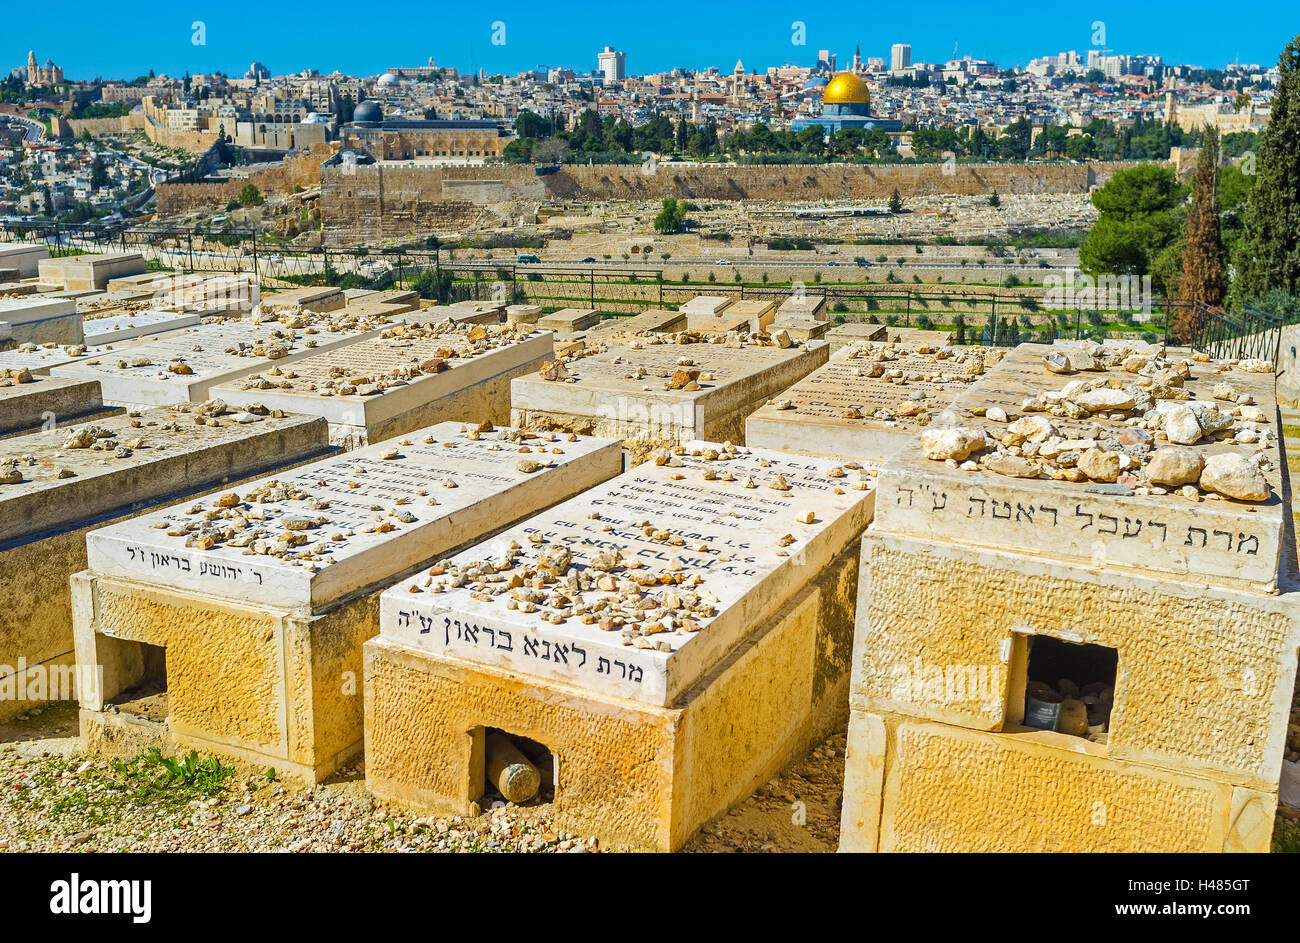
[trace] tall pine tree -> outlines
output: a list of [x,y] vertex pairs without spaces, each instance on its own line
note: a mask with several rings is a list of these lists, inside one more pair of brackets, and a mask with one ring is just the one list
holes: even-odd
[[1204,131],[1193,187],[1193,197],[1187,220],[1187,233],[1182,255],[1181,296],[1215,307],[1222,303],[1225,292],[1223,254],[1219,221],[1218,174],[1220,159],[1219,135],[1216,129],[1207,125]]
[[1233,298],[1243,301],[1259,301],[1272,289],[1280,289],[1293,296],[1300,295],[1300,36],[1296,36],[1284,50],[1279,60],[1280,76],[1273,101],[1269,123],[1261,138],[1256,165],[1257,177],[1244,215],[1242,236],[1233,261],[1236,272],[1233,287]]

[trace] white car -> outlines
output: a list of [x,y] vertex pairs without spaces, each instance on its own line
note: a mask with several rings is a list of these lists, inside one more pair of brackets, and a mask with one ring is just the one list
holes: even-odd
[[729,265],[727,266],[734,264],[730,261],[725,259],[720,259],[713,264],[718,265]]

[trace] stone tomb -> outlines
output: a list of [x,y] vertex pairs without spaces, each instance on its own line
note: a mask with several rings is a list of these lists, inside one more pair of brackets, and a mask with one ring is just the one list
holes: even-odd
[[784,331],[787,336],[794,340],[803,342],[822,339],[829,329],[829,322],[803,318],[795,318],[774,323],[771,327],[773,333],[779,330]]
[[338,287],[307,287],[275,291],[261,294],[258,307],[262,316],[288,312],[309,311],[319,313],[335,311],[344,307],[348,299]]
[[510,421],[510,380],[537,371],[553,354],[550,334],[496,327],[466,326],[443,322],[435,324],[395,325],[382,335],[302,360],[283,368],[276,366],[254,377],[219,384],[212,394],[233,405],[259,404],[282,411],[324,416],[330,423],[331,443],[349,448],[404,434],[439,421],[452,419],[508,425]]
[[753,413],[746,422],[746,444],[809,454],[836,455],[878,462],[885,460],[935,418],[984,371],[984,351],[975,348],[934,350],[903,345],[866,343],[841,350],[826,363]]
[[82,319],[73,300],[43,298],[39,295],[16,299],[0,299],[0,321],[10,325],[10,335],[15,342],[42,344],[79,344],[83,342]]
[[[103,687],[82,698],[82,729],[87,745],[131,752],[146,744],[215,750],[317,782],[362,750],[361,644],[378,632],[378,593],[394,580],[618,473],[622,459],[616,442],[586,438],[521,438],[510,430],[465,433],[462,423],[441,423],[401,440],[391,440],[269,478],[193,506],[179,506],[90,534],[88,571],[75,577],[78,657],[105,666]],[[149,645],[165,650],[166,676],[149,677]],[[147,720],[145,713],[162,713],[167,724]],[[157,703],[165,685],[166,709]],[[155,690],[151,708],[143,693]]]
[[679,307],[680,311],[690,317],[698,315],[716,316],[732,304],[733,299],[728,296],[697,296]]
[[671,333],[686,330],[688,316],[678,311],[654,308],[643,311],[636,315],[625,317],[615,317],[604,320],[588,332],[587,338],[608,338],[649,334]]
[[577,333],[597,326],[601,320],[600,314],[593,309],[563,308],[540,318],[537,322],[537,327],[541,330],[554,332],[560,339],[570,337]]
[[21,383],[4,376],[0,370],[0,436],[9,436],[49,423],[58,426],[105,410],[98,382],[35,375]]
[[67,290],[79,291],[94,290],[104,290],[110,280],[124,276],[146,272],[145,260],[140,253],[128,252],[88,254],[40,260],[38,264],[39,277],[42,281],[55,283]]
[[809,318],[815,320],[825,320],[826,297],[822,295],[811,295],[804,293],[796,293],[782,302],[777,311],[777,320],[787,320],[801,318]]
[[871,478],[860,466],[836,467],[834,461],[691,442],[664,464],[644,464],[453,558],[447,571],[421,572],[383,593],[380,636],[366,645],[367,786],[378,797],[465,815],[472,801],[485,805],[483,740],[489,728],[539,743],[553,755],[553,817],[567,828],[638,848],[676,850],[705,822],[751,792],[843,718],[859,536],[872,516]]
[[521,324],[534,325],[544,314],[544,306],[531,304],[513,304],[506,307],[506,320],[508,324],[514,325]]
[[[245,424],[204,414],[197,408],[183,410],[153,409],[96,418],[92,422],[50,433],[36,432],[0,440],[0,544],[0,667],[0,685],[10,684],[24,669],[30,674],[72,663],[73,640],[68,578],[86,563],[86,532],[92,528],[241,479],[321,455],[327,447],[325,421],[302,418],[261,419]],[[0,714],[13,715],[34,706],[28,701],[0,698]]]
[[773,301],[761,299],[743,299],[733,303],[724,310],[725,317],[734,318],[744,317],[748,320],[750,333],[764,332],[768,331],[776,316],[776,306]]
[[[1221,364],[1094,349],[1089,370],[1076,370],[1039,345],[1023,345],[956,400],[950,412],[897,453],[881,470],[875,522],[863,542],[841,840],[844,851],[1268,851],[1300,640],[1300,601],[1279,552],[1292,539],[1284,503],[1271,362]],[[1220,492],[1251,493],[1252,500],[1224,497]]]
[[190,312],[155,310],[145,310],[84,319],[85,344],[92,346],[102,345],[196,326],[201,323],[202,314],[196,311]]
[[332,316],[305,312],[297,316],[284,315],[285,323],[272,320],[258,322],[248,319],[206,323],[131,347],[119,354],[109,353],[51,369],[53,375],[100,380],[105,401],[155,405],[206,400],[214,386],[268,368],[273,362],[282,368],[290,363],[377,335],[384,325],[364,319],[334,320]]
[[12,350],[0,351],[0,375],[25,370],[33,376],[49,375],[51,369],[88,360],[92,360],[109,353],[131,349],[137,343],[129,341],[122,345],[110,345],[106,347],[87,348],[81,345],[49,345],[19,344]]
[[[824,337],[831,346],[832,358],[843,348],[871,341],[887,341],[889,329],[883,325],[860,322],[849,322],[831,328]],[[945,338],[934,346],[940,346],[947,342]]]
[[48,258],[48,250],[46,246],[42,245],[14,243],[2,243],[0,247],[0,268],[16,269],[20,278],[35,278],[38,273],[38,267],[40,260]]
[[697,438],[742,443],[746,418],[764,402],[826,362],[829,351],[824,343],[783,348],[755,341],[705,342],[685,333],[601,343],[560,362],[555,368],[512,381],[512,422],[518,425],[623,438],[634,465],[646,460],[653,450]]

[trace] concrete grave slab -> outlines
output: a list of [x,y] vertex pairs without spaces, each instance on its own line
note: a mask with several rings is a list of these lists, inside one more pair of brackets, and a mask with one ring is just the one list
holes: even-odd
[[38,376],[21,383],[0,376],[0,437],[12,435],[49,422],[61,425],[104,410],[98,382]]
[[203,320],[200,312],[182,312],[159,310],[145,310],[84,320],[85,342],[89,347],[115,343],[136,338],[197,326]]
[[15,243],[0,243],[0,268],[17,268],[20,278],[35,278],[38,273],[38,265],[41,260],[48,258],[48,248],[42,245]]
[[593,309],[563,308],[540,318],[537,322],[537,327],[541,330],[554,332],[559,338],[565,338],[597,326],[601,320],[600,314]]
[[68,290],[103,290],[111,279],[145,272],[146,266],[142,254],[133,252],[117,252],[68,256],[52,259],[43,259],[38,262],[39,279],[58,284]]
[[11,337],[18,343],[52,344],[79,344],[83,342],[81,317],[77,312],[76,302],[65,299],[51,299],[38,296],[15,299],[0,299],[0,321],[9,324]]
[[632,316],[607,318],[588,331],[586,336],[593,338],[604,338],[627,337],[648,334],[673,333],[687,329],[687,316],[679,311],[664,309],[649,309]]
[[305,313],[281,316],[281,320],[254,321],[248,318],[203,324],[135,345],[120,355],[107,354],[52,369],[55,375],[100,380],[106,402],[156,405],[207,400],[211,389],[221,383],[243,377],[278,363],[282,367],[313,355],[340,348],[380,333],[385,324],[338,314]]

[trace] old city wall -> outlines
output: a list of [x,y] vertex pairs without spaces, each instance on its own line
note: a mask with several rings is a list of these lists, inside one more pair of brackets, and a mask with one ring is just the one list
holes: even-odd
[[159,184],[157,188],[158,210],[161,216],[179,215],[197,210],[222,207],[238,197],[240,190],[250,182],[264,195],[283,195],[293,192],[295,187],[310,188],[320,183],[320,165],[332,152],[333,146],[326,143],[314,145],[305,153],[290,156],[280,164],[240,177],[216,183],[173,183]]
[[717,165],[683,166],[663,163],[648,171],[639,165],[570,166],[551,174],[537,175],[529,165],[499,165],[452,167],[387,164],[328,167],[322,173],[322,217],[329,244],[336,245],[383,239],[398,239],[454,227],[473,217],[466,207],[511,201],[588,200],[686,198],[781,201],[853,200],[886,201],[896,187],[905,198],[943,194],[974,195],[981,194],[1086,193],[1124,165],[1115,163],[1021,164],[974,164],[725,166]]

